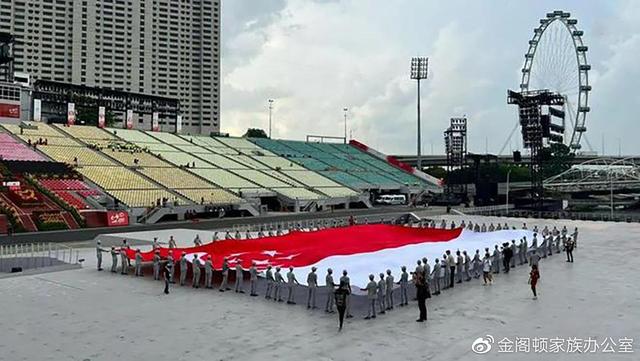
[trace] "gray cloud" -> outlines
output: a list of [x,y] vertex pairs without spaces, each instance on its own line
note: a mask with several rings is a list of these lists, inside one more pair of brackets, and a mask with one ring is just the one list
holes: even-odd
[[[436,152],[442,150],[442,133],[450,117],[465,114],[470,118],[470,150],[484,152],[486,140],[490,152],[498,152],[516,121],[516,110],[506,104],[506,88],[516,89],[527,43],[538,20],[551,10],[562,7],[578,18],[590,48],[589,57],[593,67],[591,78],[594,87],[587,136],[596,150],[600,150],[600,136],[604,134],[608,144],[622,138],[624,151],[638,153],[640,147],[634,139],[638,130],[633,109],[640,99],[635,90],[639,77],[635,59],[640,50],[640,3],[631,0],[604,2],[566,1],[517,2],[507,1],[467,1],[427,2],[415,0],[389,1],[234,1],[223,3],[223,53],[222,126],[225,131],[240,135],[249,126],[266,127],[267,98],[276,98],[274,117],[276,126],[275,135],[282,138],[303,139],[306,134],[342,135],[342,106],[349,106],[349,126],[355,138],[389,153],[415,153],[415,83],[408,79],[408,63],[411,56],[419,54],[430,56],[430,78],[423,83],[423,151],[429,154],[432,141]],[[506,151],[519,144],[517,132]]]

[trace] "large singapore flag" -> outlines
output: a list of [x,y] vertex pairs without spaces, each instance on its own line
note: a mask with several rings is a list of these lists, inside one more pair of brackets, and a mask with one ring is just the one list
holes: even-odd
[[[307,274],[313,266],[318,267],[319,280],[325,280],[323,276],[328,268],[333,268],[336,282],[343,270],[348,270],[353,285],[364,286],[368,281],[368,275],[372,273],[376,275],[390,268],[397,279],[403,264],[410,272],[415,266],[416,260],[427,257],[431,265],[436,258],[441,258],[445,250],[458,251],[466,250],[471,258],[478,248],[483,255],[485,247],[489,247],[492,252],[495,245],[514,240],[518,241],[525,236],[530,245],[534,233],[524,230],[509,230],[480,233],[459,229],[450,230],[427,228],[414,228],[391,225],[375,224],[377,225],[359,225],[342,228],[334,228],[308,232],[294,231],[285,235],[248,240],[227,240],[213,242],[202,246],[169,250],[165,248],[160,249],[161,257],[166,258],[171,251],[175,260],[184,252],[190,262],[195,254],[203,261],[210,254],[215,268],[220,270],[224,257],[228,258],[231,268],[239,262],[246,271],[254,260],[259,270],[264,270],[267,266],[294,267],[299,281],[304,284]],[[143,253],[143,260],[150,261],[154,257],[152,252]],[[133,251],[129,251],[128,256],[134,258]]]

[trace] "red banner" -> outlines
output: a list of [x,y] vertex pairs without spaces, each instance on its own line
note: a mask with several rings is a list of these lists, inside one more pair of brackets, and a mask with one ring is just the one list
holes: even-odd
[[107,223],[109,227],[124,226],[129,225],[129,216],[127,212],[125,211],[107,211]]
[[0,103],[0,117],[16,118],[20,119],[20,105],[12,104],[6,104]]

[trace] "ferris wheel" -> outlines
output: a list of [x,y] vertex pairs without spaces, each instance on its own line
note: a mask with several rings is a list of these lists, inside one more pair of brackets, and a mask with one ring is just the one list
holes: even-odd
[[534,29],[533,38],[529,41],[529,45],[522,71],[521,92],[546,89],[561,95],[565,98],[565,113],[568,119],[565,128],[564,142],[574,153],[581,148],[581,140],[586,130],[586,119],[590,109],[588,102],[589,94],[592,88],[589,84],[588,77],[591,66],[587,61],[587,53],[588,49],[582,38],[584,31],[577,29],[577,19],[571,18],[570,13],[557,10],[546,14],[546,18],[539,19],[540,25]]

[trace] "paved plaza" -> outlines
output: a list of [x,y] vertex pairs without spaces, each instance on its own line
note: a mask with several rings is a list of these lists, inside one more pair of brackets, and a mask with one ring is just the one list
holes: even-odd
[[[475,280],[428,300],[428,323],[415,323],[419,311],[414,301],[406,309],[398,308],[372,321],[365,321],[361,310],[338,332],[336,316],[305,309],[301,298],[295,307],[270,302],[262,298],[188,287],[175,287],[169,296],[164,295],[161,282],[95,270],[95,249],[86,248],[81,253],[86,260],[83,269],[0,279],[0,360],[262,360],[493,360],[637,360],[640,353],[640,295],[636,279],[640,273],[640,224],[569,221],[527,221],[530,230],[536,223],[541,229],[545,224],[580,228],[580,234],[574,263],[566,263],[564,255],[559,254],[541,261],[541,279],[538,286],[539,300],[533,301],[527,282],[527,267],[520,266],[507,275],[501,273],[493,286],[483,287],[480,281]],[[525,338],[565,339],[561,352],[501,352],[498,342],[505,339],[515,341],[516,337]],[[595,339],[602,344],[609,336],[615,342],[614,353],[604,353],[603,349],[578,355],[567,350],[567,339]],[[473,353],[470,346],[476,339],[490,334],[495,340],[491,352],[483,355]],[[619,353],[618,341],[622,338],[633,338],[632,354]],[[505,223],[505,218],[463,217],[475,221]],[[511,225],[522,225],[522,219],[508,219]],[[109,267],[111,258],[107,256],[104,260]],[[460,217],[449,216],[459,224]]]

